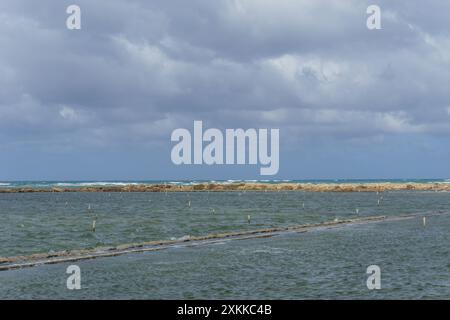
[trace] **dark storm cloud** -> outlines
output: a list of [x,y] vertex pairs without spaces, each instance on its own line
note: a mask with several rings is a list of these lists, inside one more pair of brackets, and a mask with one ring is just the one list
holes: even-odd
[[3,0],[0,6],[0,138],[7,144],[31,143],[43,146],[92,143],[102,145],[165,141],[173,128],[191,125],[193,119],[200,119],[212,126],[223,127],[278,126],[286,131],[289,141],[298,142],[295,137],[321,135],[346,140],[403,134],[447,134],[450,108],[450,42],[447,13],[450,5],[439,1],[377,1],[382,10],[382,30],[370,31],[365,27],[368,1],[238,1],[149,1],[74,1],[82,8],[82,31],[70,31],[65,28],[66,8],[72,1],[31,1]]

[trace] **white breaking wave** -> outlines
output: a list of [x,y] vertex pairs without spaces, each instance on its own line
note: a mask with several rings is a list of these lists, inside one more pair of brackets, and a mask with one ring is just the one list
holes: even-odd
[[58,183],[54,184],[57,186],[64,187],[76,187],[101,186],[118,186],[135,185],[139,185],[139,183],[125,182],[81,182],[77,183]]

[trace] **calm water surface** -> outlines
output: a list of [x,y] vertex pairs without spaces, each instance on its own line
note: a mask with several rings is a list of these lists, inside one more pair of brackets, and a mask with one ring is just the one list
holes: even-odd
[[[424,229],[421,219],[352,226],[330,230],[323,230],[300,234],[288,234],[271,238],[240,241],[225,241],[219,244],[174,248],[164,251],[77,262],[82,271],[82,291],[66,290],[67,264],[50,265],[20,270],[0,272],[0,298],[124,298],[255,298],[283,299],[304,298],[450,298],[450,215],[430,217]],[[450,193],[435,192],[333,193],[281,192],[252,192],[206,193],[55,193],[0,194],[0,257],[162,239],[170,239],[193,235],[327,221],[337,218],[377,215],[395,215],[418,212],[450,210]],[[371,291],[366,288],[366,267],[372,264],[379,265],[382,271],[382,290]],[[90,229],[95,216],[97,216],[97,231],[93,234]],[[251,224],[247,222],[247,215],[251,215]]]

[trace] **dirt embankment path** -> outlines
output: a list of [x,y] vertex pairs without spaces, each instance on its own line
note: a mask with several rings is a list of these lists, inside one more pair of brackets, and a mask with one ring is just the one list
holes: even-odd
[[162,184],[134,184],[119,186],[95,186],[85,187],[57,188],[34,188],[30,187],[16,188],[0,188],[0,193],[21,193],[44,192],[185,192],[206,191],[217,192],[240,191],[261,191],[266,192],[289,191],[328,192],[377,192],[406,190],[427,191],[450,191],[450,184],[444,183],[241,183],[199,183],[190,185]]

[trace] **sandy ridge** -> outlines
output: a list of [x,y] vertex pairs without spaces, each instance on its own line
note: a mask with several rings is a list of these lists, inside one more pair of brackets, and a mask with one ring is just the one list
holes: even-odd
[[45,192],[183,192],[206,191],[216,192],[239,191],[263,191],[267,192],[280,191],[297,191],[320,192],[377,192],[406,190],[425,191],[450,191],[450,184],[444,183],[241,183],[240,183],[197,183],[199,184],[187,185],[163,184],[134,184],[119,186],[100,186],[76,187],[33,188],[29,187],[21,188],[0,188],[0,193],[22,193]]

